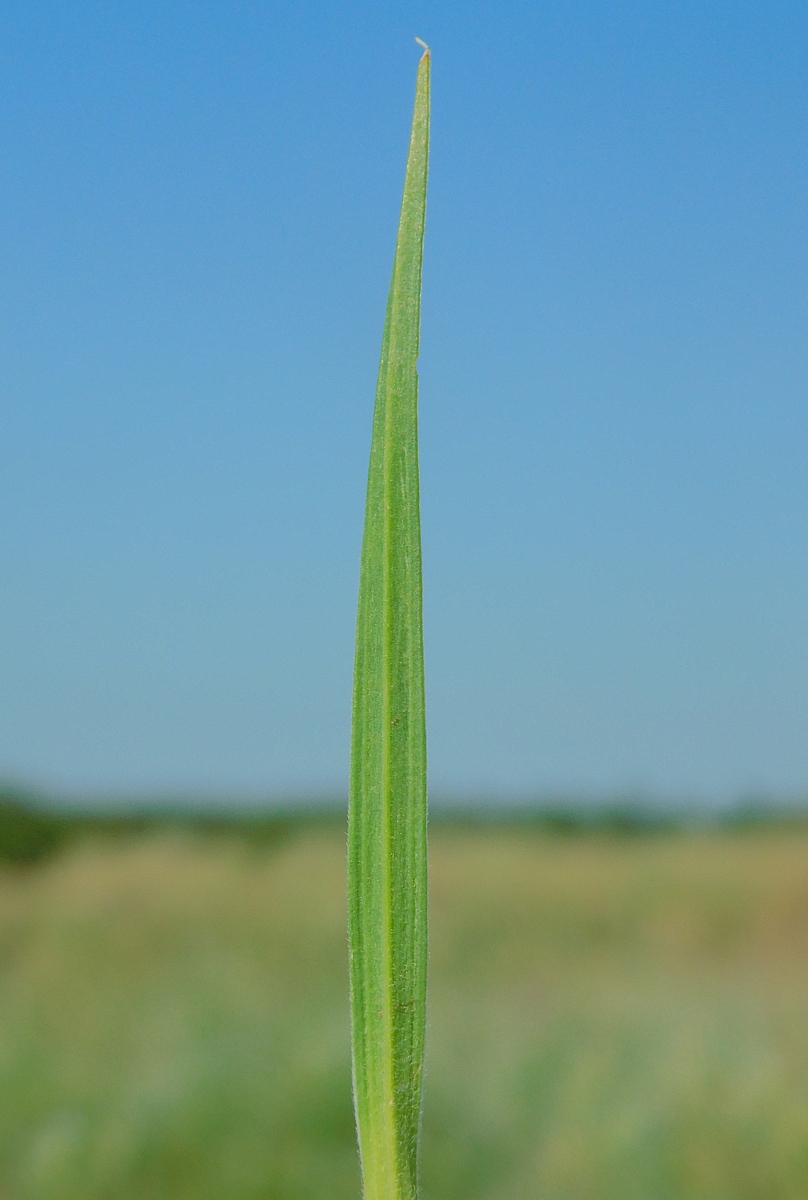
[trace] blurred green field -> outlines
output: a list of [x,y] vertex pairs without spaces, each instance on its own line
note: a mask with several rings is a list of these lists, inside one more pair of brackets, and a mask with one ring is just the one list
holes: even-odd
[[[808,1195],[808,834],[804,831],[677,833],[622,838],[594,833],[564,838],[533,829],[436,828],[432,840],[432,952],[422,1180],[427,1200],[799,1200]],[[178,832],[80,842],[36,866],[0,868],[0,1200],[355,1200],[359,1195],[350,1096],[342,830],[326,826],[292,828],[273,845]]]

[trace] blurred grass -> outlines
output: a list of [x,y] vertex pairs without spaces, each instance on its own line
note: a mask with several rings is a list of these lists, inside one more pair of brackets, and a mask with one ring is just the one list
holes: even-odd
[[[803,1200],[808,1191],[808,834],[801,828],[616,837],[593,832],[567,838],[538,828],[436,827],[432,839],[432,937],[423,1166],[426,1200]],[[172,829],[132,837],[85,836],[37,866],[0,868],[0,1200],[309,1200],[360,1196],[350,1099],[343,830],[326,823],[285,828],[283,838],[253,841]]]

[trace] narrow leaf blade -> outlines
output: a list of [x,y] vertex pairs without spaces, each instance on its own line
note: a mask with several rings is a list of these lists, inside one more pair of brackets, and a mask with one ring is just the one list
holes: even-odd
[[428,159],[430,58],[427,50],[419,63],[414,114],[392,280],[388,299],[374,415],[360,581],[354,687],[349,824],[349,924],[354,1092],[365,1200],[410,1200],[415,1196],[425,1022],[427,942],[426,770],[417,416],[421,278]]

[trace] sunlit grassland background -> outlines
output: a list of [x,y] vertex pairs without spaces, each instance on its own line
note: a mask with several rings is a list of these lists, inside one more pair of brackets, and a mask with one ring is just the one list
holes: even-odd
[[[808,832],[800,827],[620,833],[592,830],[567,835],[539,827],[435,823],[431,849],[432,942],[423,1160],[424,1195],[439,1200],[611,1200],[796,1200],[808,1194]],[[332,819],[279,825],[271,838],[177,829],[86,833],[37,863],[0,868],[0,1199],[5,1200],[212,1200],[356,1198],[359,1194],[350,1094],[344,886],[345,829]]]

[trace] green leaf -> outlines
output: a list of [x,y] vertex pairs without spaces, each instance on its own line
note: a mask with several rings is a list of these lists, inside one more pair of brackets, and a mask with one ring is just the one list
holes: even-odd
[[421,275],[428,159],[430,55],[427,49],[418,66],[415,105],[393,272],[387,307],[374,414],[360,580],[354,685],[348,852],[349,930],[354,1093],[365,1200],[410,1200],[415,1196],[425,1024],[427,947],[426,771],[417,413]]

